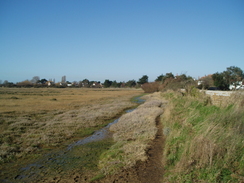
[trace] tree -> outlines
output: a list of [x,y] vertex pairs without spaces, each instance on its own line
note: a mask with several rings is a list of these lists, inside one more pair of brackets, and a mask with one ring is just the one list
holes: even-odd
[[3,86],[8,87],[12,87],[16,85],[12,82],[8,82],[8,80],[5,80],[2,85]]
[[160,76],[159,75],[155,81],[157,82],[158,81],[162,81],[165,76],[162,74]]
[[78,87],[79,85],[80,84],[76,81],[73,81],[73,86]]
[[5,80],[3,83],[4,86],[7,86],[9,82],[7,81],[9,80]]
[[[188,76],[187,78],[186,74],[182,74],[175,77],[175,78],[179,80],[184,81],[192,78]],[[173,76],[173,78],[174,78],[174,77]]]
[[106,81],[105,79],[104,86],[106,88],[107,88],[111,86],[112,83],[113,82],[107,79]]
[[147,83],[148,83],[148,76],[146,75],[144,75],[139,79],[138,84],[142,84],[140,85]]
[[136,81],[134,80],[130,80],[126,82],[125,86],[130,87],[135,87],[136,85]]
[[120,87],[121,83],[117,83],[117,82],[118,81],[114,80],[111,85],[111,86],[116,88],[119,87]]
[[168,73],[166,73],[166,74],[163,78],[163,83],[166,79],[170,78],[174,78],[174,74],[173,76],[172,72]]
[[213,80],[212,75],[208,75],[208,76],[201,77],[199,80],[198,84],[198,88],[201,89],[210,89],[208,88],[214,85],[214,81]]
[[79,86],[82,87],[87,87],[88,89],[90,82],[88,79],[84,79],[84,80],[79,82]]
[[38,76],[34,76],[31,81],[31,83],[35,84],[39,82],[38,81],[40,80],[40,77]]
[[214,81],[214,85],[217,87],[221,90],[228,90],[228,88],[229,84],[227,83],[226,78],[225,78],[223,73],[217,73],[219,72],[215,73],[212,75],[212,77]]
[[43,84],[44,84],[48,81],[46,79],[42,79],[37,82]]
[[238,67],[234,66],[229,66],[231,67],[227,67],[227,70],[223,72],[224,78],[229,85],[232,84],[234,84],[236,87],[237,82],[242,81],[243,77],[244,79],[244,74],[242,70]]
[[220,89],[223,90],[228,90],[230,84],[234,84],[235,88],[237,86],[238,82],[242,81],[244,77],[244,73],[239,67],[233,66],[229,66],[231,67],[227,67],[226,71],[222,72],[223,73],[218,73],[218,72],[214,74],[213,75],[212,77],[214,81],[214,85]]

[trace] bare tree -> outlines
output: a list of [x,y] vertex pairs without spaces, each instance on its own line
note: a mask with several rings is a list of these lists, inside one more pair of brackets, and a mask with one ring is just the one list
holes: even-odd
[[34,76],[31,81],[31,83],[35,83],[33,84],[39,83],[37,82],[41,79],[40,78],[39,76]]

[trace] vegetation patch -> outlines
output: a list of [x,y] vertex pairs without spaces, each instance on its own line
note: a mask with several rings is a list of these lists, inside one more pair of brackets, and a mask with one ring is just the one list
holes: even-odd
[[129,113],[125,114],[120,118],[118,122],[110,126],[110,131],[114,132],[113,137],[116,143],[112,146],[100,156],[99,167],[101,172],[106,175],[111,174],[118,173],[122,169],[128,168],[134,166],[137,161],[143,161],[147,160],[146,150],[147,150],[149,142],[154,139],[157,132],[156,121],[157,116],[161,115],[163,111],[161,107],[163,103],[163,101],[159,99],[156,92],[156,94],[148,95],[146,97],[147,99],[145,103],[141,105],[133,111]]
[[40,157],[33,162],[27,165],[20,171],[16,170],[13,174],[8,181],[15,182],[39,182],[41,181],[46,182],[50,182],[50,180],[54,180],[58,178],[64,180],[75,172],[79,172],[81,174],[85,174],[93,180],[97,180],[103,177],[105,175],[99,174],[92,179],[92,175],[96,175],[93,173],[98,171],[98,167],[99,155],[111,147],[114,143],[112,139],[109,139],[97,142],[92,142],[79,146],[74,147],[71,151],[57,151],[53,150],[43,157]]
[[[196,93],[195,90],[193,96],[191,92],[184,95],[174,92],[166,92],[162,96],[171,102],[161,119],[164,126],[164,134],[167,136],[164,151],[164,161],[166,172],[164,176],[165,181],[172,182],[194,182],[198,181],[203,182],[244,182],[244,150],[243,146],[244,132],[244,113],[243,107],[244,95],[238,94],[238,100],[233,100],[224,106],[218,107],[206,102],[209,99],[202,93]],[[231,99],[235,99],[237,97],[231,97]]]
[[[36,155],[39,156],[50,149],[60,148],[75,140],[82,138],[91,134],[96,130],[103,127],[107,124],[124,110],[132,107],[136,105],[130,101],[133,96],[137,96],[143,92],[141,90],[127,89],[112,91],[108,89],[71,89],[33,88],[29,89],[23,88],[19,89],[13,88],[1,88],[0,104],[4,104],[0,106],[1,113],[0,114],[1,119],[0,124],[0,170],[6,173],[6,166],[10,166],[7,169],[10,170],[13,165],[7,162],[21,162],[26,161]],[[13,100],[9,98],[14,95],[22,100]],[[54,96],[56,100],[55,102],[51,101]]]

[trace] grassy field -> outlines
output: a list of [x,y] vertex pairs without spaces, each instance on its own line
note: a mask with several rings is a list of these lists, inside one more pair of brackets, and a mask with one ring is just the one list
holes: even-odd
[[71,141],[91,134],[96,130],[107,124],[124,110],[133,106],[131,99],[134,96],[142,94],[142,90],[138,89],[74,89],[70,88],[62,89],[46,88],[42,89],[36,88],[0,88],[0,162],[1,164],[15,160],[36,156],[46,149],[61,147]]
[[[118,172],[123,169],[132,167],[139,161],[146,161],[148,157],[146,153],[149,146],[149,142],[153,140],[157,131],[155,119],[159,116],[163,126],[163,131],[166,138],[163,153],[164,172],[162,172],[165,182],[244,182],[244,148],[243,143],[244,135],[244,94],[237,92],[226,100],[220,106],[212,105],[210,98],[193,87],[183,94],[178,92],[159,92],[144,96],[147,100],[133,111],[122,116],[117,123],[110,126],[110,130],[113,134],[113,139],[108,139],[104,141],[90,143],[80,147],[76,147],[64,156],[72,163],[63,167],[62,172],[58,173],[60,181],[65,181],[75,174],[85,182],[89,180],[96,180]],[[9,176],[3,173],[7,163],[16,160],[23,163],[31,159],[37,158],[49,149],[58,149],[77,139],[87,136],[110,122],[114,118],[121,114],[124,110],[137,105],[131,102],[133,96],[142,95],[142,90],[138,89],[37,89],[16,89],[0,88],[0,158],[1,164],[0,169],[2,178]],[[56,174],[52,177],[47,170],[46,182],[50,182],[56,179]],[[69,177],[65,174],[70,170]],[[55,164],[53,172],[57,170]]]

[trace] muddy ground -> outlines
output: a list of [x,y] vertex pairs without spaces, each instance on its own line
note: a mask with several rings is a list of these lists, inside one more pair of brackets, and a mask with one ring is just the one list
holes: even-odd
[[[162,182],[164,168],[163,170],[163,164],[162,164],[164,140],[162,124],[160,121],[160,116],[156,120],[158,130],[155,138],[149,145],[147,152],[148,157],[147,161],[143,162],[138,162],[133,168],[125,169],[118,173],[118,174],[106,176],[95,181],[90,180],[96,176],[97,176],[97,170],[90,169],[86,169],[83,165],[88,166],[93,163],[95,164],[97,163],[92,156],[89,156],[89,149],[93,151],[96,150],[96,144],[92,145],[95,147],[90,147],[92,144],[85,148],[82,148],[84,152],[81,152],[79,148],[71,155],[67,152],[54,157],[51,161],[55,161],[55,166],[45,170],[44,166],[37,167],[38,171],[34,171],[31,167],[26,177],[20,178],[21,174],[16,174],[15,178],[6,176],[4,179],[0,179],[4,182],[37,182],[60,183],[72,183],[77,182],[82,183],[86,182],[101,183],[116,183],[114,182],[122,183],[126,182],[131,183],[157,183]],[[89,162],[84,162],[80,165],[79,161],[80,154],[86,155]],[[69,167],[61,166],[67,161],[69,161]],[[104,146],[105,149],[110,147],[110,141],[106,142],[108,147]],[[49,162],[50,157],[47,161]],[[36,170],[36,164],[35,167]]]
[[[150,143],[150,147],[147,152],[148,156],[148,160],[145,162],[139,162],[133,167],[129,169],[122,170],[120,173],[114,175],[103,177],[105,178],[98,180],[92,182],[95,183],[157,183],[162,182],[164,168],[162,162],[164,139],[162,127],[162,124],[160,123],[160,119],[158,116],[157,121],[157,123],[158,131],[156,135],[156,138]],[[73,176],[66,179],[52,180],[52,182],[67,182],[71,183],[78,182],[82,183],[85,182],[89,182],[89,177],[80,175],[77,171]]]
[[162,127],[162,123],[160,123],[160,120],[158,116],[157,121],[157,123],[158,131],[156,135],[156,138],[151,142],[150,147],[147,152],[148,156],[148,160],[145,162],[139,162],[132,168],[125,170],[124,170],[119,174],[107,177],[99,181],[96,181],[96,183],[107,183],[111,182],[116,183],[114,182],[122,183],[126,182],[131,183],[157,183],[162,182],[159,180],[162,180],[163,176],[163,167],[162,160],[164,139]]
[[[36,175],[35,178],[21,179],[20,180],[17,176],[13,182],[31,182],[60,183],[76,183],[74,182],[83,183],[87,182],[100,183],[127,183],[157,183],[162,182],[164,168],[163,170],[162,158],[163,154],[164,139],[162,127],[162,123],[160,121],[160,116],[156,120],[158,131],[155,139],[151,142],[148,151],[147,149],[148,160],[144,162],[138,162],[134,167],[127,169],[123,170],[117,174],[108,176],[95,181],[91,181],[92,178],[96,176],[96,171],[90,171],[90,172],[85,169],[81,168],[75,169],[75,161],[74,164],[73,170],[69,171],[70,169],[65,170],[57,168],[56,175],[51,176],[49,171],[40,171],[40,175]],[[5,179],[4,183],[5,182],[12,182]]]

